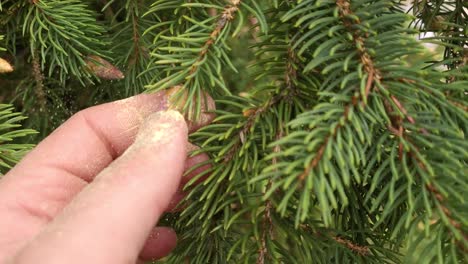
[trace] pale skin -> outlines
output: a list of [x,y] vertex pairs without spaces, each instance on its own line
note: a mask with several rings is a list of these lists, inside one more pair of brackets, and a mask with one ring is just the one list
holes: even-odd
[[166,93],[162,92],[148,95],[141,95],[124,100],[97,106],[84,110],[73,116],[34,149],[16,166],[0,180],[0,263],[52,263],[137,263],[143,260],[157,259],[166,256],[175,247],[177,238],[174,230],[168,227],[154,227],[164,212],[172,209],[184,195],[182,188],[187,181],[207,166],[200,167],[183,178],[184,171],[193,166],[208,159],[205,154],[187,158],[187,150],[193,148],[188,142],[188,133],[210,122],[213,117],[208,113],[197,123],[187,124],[178,112],[170,110]]

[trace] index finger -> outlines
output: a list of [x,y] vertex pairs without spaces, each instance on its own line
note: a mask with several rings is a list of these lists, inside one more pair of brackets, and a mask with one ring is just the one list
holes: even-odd
[[[9,174],[14,174],[15,177],[34,177],[40,167],[54,168],[69,173],[89,182],[103,169],[124,152],[133,142],[139,127],[145,118],[154,112],[166,110],[170,107],[169,98],[172,92],[161,91],[153,94],[143,94],[126,99],[89,108],[77,113],[45,139],[14,168]],[[212,114],[203,113],[204,117],[200,118],[200,122],[189,123],[189,130],[193,131],[209,123],[213,118]],[[207,97],[205,104],[209,109],[215,108],[211,98]]]

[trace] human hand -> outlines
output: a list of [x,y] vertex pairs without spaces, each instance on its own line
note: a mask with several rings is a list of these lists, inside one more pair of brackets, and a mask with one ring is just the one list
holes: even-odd
[[[205,154],[187,158],[187,149],[191,147],[187,141],[188,130],[192,131],[210,122],[214,116],[204,113],[199,123],[190,123],[188,128],[182,116],[176,111],[167,111],[169,104],[166,92],[137,96],[83,110],[68,120],[35,148],[0,181],[0,263],[111,263],[134,263],[138,261],[159,258],[166,255],[176,246],[176,233],[168,227],[154,227],[161,215],[175,205],[183,196],[182,187],[191,177],[207,167],[202,166],[180,181],[184,170],[208,159]],[[215,108],[212,100],[207,98],[208,109]]]

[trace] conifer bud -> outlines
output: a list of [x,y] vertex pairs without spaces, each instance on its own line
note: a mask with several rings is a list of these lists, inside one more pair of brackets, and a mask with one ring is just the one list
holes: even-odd
[[12,65],[7,61],[1,58],[0,59],[0,73],[8,73],[13,71],[14,70]]
[[85,61],[89,70],[98,77],[103,79],[110,80],[124,79],[124,74],[116,67],[112,64],[99,56],[95,55],[88,55]]
[[426,22],[429,26],[428,25],[428,29],[434,31],[445,30],[447,27],[445,20],[443,16],[437,16],[433,18],[432,21],[428,21]]
[[188,91],[179,91],[184,87],[178,85],[166,90],[166,95],[168,99],[168,108],[171,109],[176,110],[183,113],[188,125],[192,129],[190,130],[195,130],[201,126],[207,124],[214,119],[215,115],[212,111],[216,109],[214,100],[207,94],[205,92],[201,97],[200,105],[201,109],[201,113],[197,120],[194,117],[194,113],[196,105],[194,103],[192,109],[184,109],[185,104],[187,103],[188,97]]

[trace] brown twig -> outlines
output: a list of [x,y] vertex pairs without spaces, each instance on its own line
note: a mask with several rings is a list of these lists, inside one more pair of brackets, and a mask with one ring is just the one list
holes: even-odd
[[198,69],[201,61],[203,61],[208,52],[212,45],[216,42],[217,38],[224,28],[228,22],[232,21],[235,17],[235,13],[238,11],[241,0],[230,0],[231,5],[226,6],[217,22],[215,29],[211,33],[209,39],[205,43],[200,52],[197,61],[191,67],[190,71],[190,75],[196,72]]
[[[133,52],[129,61],[128,69],[132,68],[135,65],[139,62],[141,51],[140,40],[141,36],[138,27],[138,19],[136,15],[134,10],[132,10],[131,13],[132,24],[132,28]],[[135,0],[134,4],[138,5],[139,4],[138,0]]]
[[[415,124],[415,120],[408,113],[402,102],[401,102],[393,95],[389,96],[396,107],[403,116],[402,117],[394,113],[393,108],[388,99],[384,102],[387,114],[391,117],[392,124],[388,127],[391,132],[396,136],[405,140],[406,141],[411,143],[411,140],[406,136],[403,120],[406,119],[410,124]],[[431,193],[432,193],[440,205],[443,213],[448,220],[454,228],[458,229],[462,234],[464,233],[459,222],[454,219],[449,209],[444,205],[446,200],[440,192],[434,185],[429,183],[425,185],[426,189]],[[417,155],[414,155],[413,150],[410,150],[408,154],[416,159],[416,163],[418,167],[427,172],[427,169],[423,162],[419,159]],[[401,162],[403,153],[403,145],[401,141],[399,144],[399,158]],[[424,134],[428,134],[430,132],[423,128],[418,131]],[[466,251],[466,248],[460,244],[458,244],[462,249],[462,250]],[[409,83],[414,83],[413,81],[405,80],[401,80]]]
[[234,155],[242,144],[244,143],[244,139],[247,134],[254,124],[256,119],[261,115],[267,111],[270,107],[278,102],[280,97],[279,96],[275,96],[264,104],[265,105],[255,108],[249,109],[244,111],[243,115],[248,117],[245,124],[239,133],[239,138],[235,145],[226,153],[225,159],[224,157],[224,162],[228,162],[234,158]]
[[356,244],[350,240],[336,235],[335,236],[334,232],[324,229],[324,233],[317,231],[313,230],[310,225],[303,225],[305,224],[299,226],[305,230],[305,231],[318,237],[321,238],[329,239],[330,238],[354,252],[362,256],[366,256],[371,254],[371,252],[368,246],[360,245]]
[[[261,247],[259,251],[259,255],[257,260],[257,264],[264,264],[265,258],[268,252],[266,245],[267,232],[270,239],[274,240],[273,231],[273,222],[271,216],[271,212],[272,204],[270,199],[267,199],[265,205],[263,223],[263,230],[261,242]],[[279,126],[279,130],[275,138],[277,140],[281,139],[283,136],[282,126]],[[273,150],[274,153],[278,153],[282,150],[279,145],[276,145]],[[266,190],[270,189],[272,185],[272,179],[270,178],[267,183]],[[272,158],[272,164],[275,165],[277,164],[277,157]],[[265,195],[265,192],[262,193]]]
[[336,242],[344,246],[358,254],[358,255],[365,256],[369,255],[370,253],[369,247],[355,244],[351,241],[341,237],[335,236],[333,237],[332,237]]
[[295,95],[297,94],[295,82],[297,79],[297,73],[296,64],[298,60],[295,53],[291,47],[289,47],[287,51],[287,55],[286,72],[284,77],[286,88],[288,91],[288,98],[290,99]]
[[[365,92],[359,96],[353,96],[351,99],[351,103],[344,107],[344,120],[348,120],[349,113],[349,109],[360,104],[364,108],[366,105],[367,99],[374,86],[374,82],[380,82],[382,78],[379,70],[375,68],[372,58],[366,49],[364,44],[365,40],[361,32],[354,27],[355,24],[360,24],[360,20],[352,21],[349,17],[354,14],[350,8],[350,3],[346,0],[337,0],[336,3],[339,9],[339,15],[347,30],[353,34],[353,41],[358,50],[360,60],[364,67],[364,70],[367,74],[367,78]],[[330,139],[335,137],[339,129],[341,129],[344,125],[339,124],[335,128],[325,139],[323,143],[319,148],[316,154],[309,164],[307,165],[305,169],[299,176],[299,180],[304,180],[317,165],[318,165],[324,154],[325,149]]]
[[433,194],[440,203],[441,205],[442,210],[445,215],[449,220],[454,227],[458,229],[462,228],[461,227],[461,224],[453,219],[452,217],[452,213],[450,212],[448,208],[443,205],[445,199],[443,196],[437,189],[434,185],[430,184],[426,184],[426,188]]
[[[453,220],[452,214],[448,208],[444,205],[445,199],[438,189],[433,185],[429,183],[425,185],[426,189],[433,194],[436,199],[440,204],[443,213],[452,225],[453,227],[457,229],[463,234],[463,230],[461,228],[461,224],[454,219]],[[399,116],[393,115],[392,120],[392,125],[388,128],[393,134],[409,142],[411,142],[407,137],[406,133],[405,135],[404,123],[402,122],[403,118]],[[410,123],[414,124],[416,122],[408,114],[406,110],[402,104],[393,95],[391,97],[397,107],[404,116]],[[416,163],[418,167],[427,172],[427,169],[423,162],[415,155],[411,149],[408,154],[416,159]],[[401,162],[403,153],[403,145],[401,142],[399,145],[399,158]],[[385,102],[386,107],[388,112],[393,112],[392,108],[388,102]],[[424,129],[419,130],[425,134],[429,133]],[[466,250],[463,246],[462,249]],[[398,127],[398,129],[395,128]]]
[[46,106],[46,97],[44,89],[44,77],[41,68],[38,53],[34,54],[32,60],[33,76],[36,82],[35,91],[39,105],[39,111],[41,112],[45,110]]
[[[404,126],[403,120],[406,119],[410,124],[415,124],[415,120],[409,114],[402,102],[401,102],[393,95],[389,96],[396,107],[403,116],[402,117],[393,113],[393,108],[389,101],[384,101],[386,110],[391,118],[392,124],[389,129],[394,135],[407,141],[412,142],[407,137]],[[436,199],[440,204],[442,211],[452,225],[462,233],[461,227],[460,223],[453,219],[452,214],[448,208],[444,205],[445,199],[438,189],[434,185],[430,184],[426,184],[426,189],[433,194]],[[410,150],[408,154],[416,159],[416,163],[418,167],[427,172],[427,169],[423,162]],[[403,150],[403,145],[401,142],[399,145],[399,159],[402,160]],[[419,130],[422,134],[427,134],[430,132],[423,128]],[[400,81],[408,83],[414,84],[414,81],[404,79]]]
[[290,47],[287,52],[287,59],[285,75],[284,76],[285,88],[282,93],[277,94],[272,97],[262,106],[245,110],[243,113],[244,116],[248,117],[246,123],[243,128],[239,133],[239,140],[227,153],[224,162],[227,162],[231,160],[238,149],[244,142],[245,135],[248,134],[256,119],[268,110],[272,106],[284,99],[289,99],[296,94],[295,82],[297,78],[297,71],[295,67],[295,64],[297,60],[296,56],[293,50]]

